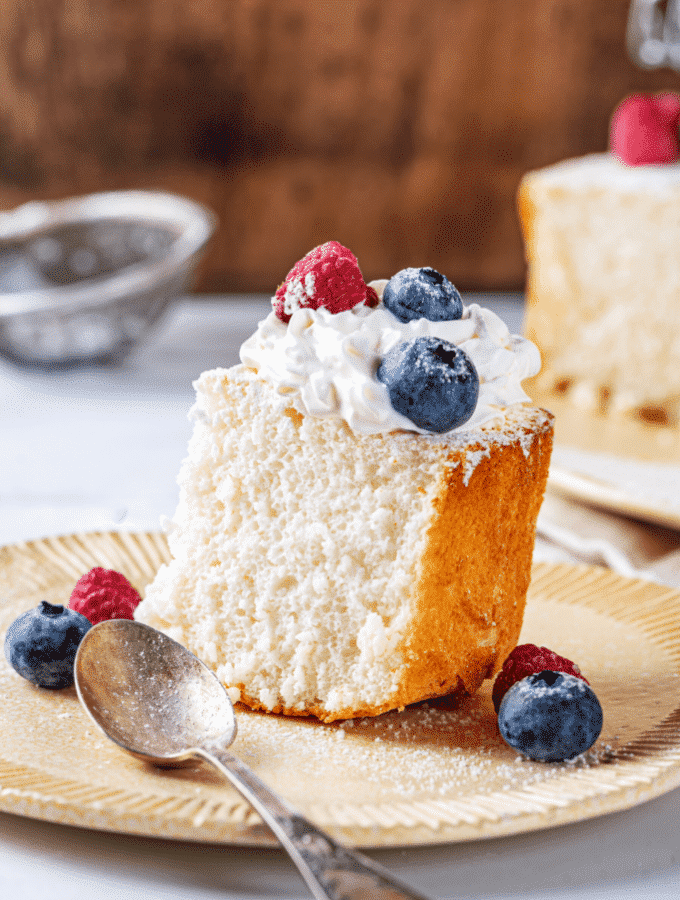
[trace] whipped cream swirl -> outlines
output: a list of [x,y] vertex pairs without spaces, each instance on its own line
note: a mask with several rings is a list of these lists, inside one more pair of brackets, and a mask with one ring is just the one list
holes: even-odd
[[[522,380],[536,374],[540,368],[540,354],[535,345],[521,336],[511,335],[505,323],[492,311],[473,304],[464,308],[461,320],[434,322],[424,319],[401,323],[383,304],[370,309],[362,304],[334,315],[324,308],[295,310],[287,326],[273,312],[260,322],[256,332],[241,346],[240,357],[243,364],[253,369],[301,413],[322,418],[342,418],[356,433],[369,434],[401,430],[429,434],[392,408],[386,387],[375,377],[380,360],[396,344],[423,336],[443,338],[461,347],[474,363],[480,382],[478,403],[472,417],[452,431],[461,432],[503,420],[505,408],[513,404],[530,402],[521,385]],[[380,295],[385,282],[373,282]]]

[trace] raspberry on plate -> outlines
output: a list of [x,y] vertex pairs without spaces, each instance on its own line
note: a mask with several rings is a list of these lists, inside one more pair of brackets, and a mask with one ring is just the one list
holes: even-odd
[[523,644],[517,646],[508,657],[495,680],[492,693],[492,698],[495,710],[498,714],[502,698],[512,685],[528,676],[546,670],[557,671],[572,675],[589,684],[576,664],[545,647],[540,647],[533,644]]
[[79,579],[70,596],[69,607],[83,615],[93,624],[112,619],[132,619],[135,608],[141,601],[141,596],[124,575],[114,570],[107,570],[101,567],[95,567]]
[[292,268],[272,299],[272,304],[277,317],[286,324],[296,310],[302,308],[317,309],[322,306],[334,314],[348,310],[361,303],[371,306],[377,305],[377,296],[374,290],[367,287],[354,254],[336,241],[330,241],[313,249]]

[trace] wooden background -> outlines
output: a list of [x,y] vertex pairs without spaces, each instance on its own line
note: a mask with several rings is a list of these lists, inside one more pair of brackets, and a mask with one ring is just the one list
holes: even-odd
[[200,291],[272,291],[298,257],[325,239],[336,238],[356,252],[366,278],[388,276],[405,265],[434,265],[462,288],[522,288],[525,267],[514,198],[523,172],[568,156],[606,149],[609,116],[617,102],[632,90],[680,89],[680,75],[667,69],[647,74],[629,63],[623,47],[629,0],[214,0],[2,0],[0,11],[0,209],[34,198],[58,197],[124,187],[162,187],[203,201],[218,213],[222,224],[201,270]]

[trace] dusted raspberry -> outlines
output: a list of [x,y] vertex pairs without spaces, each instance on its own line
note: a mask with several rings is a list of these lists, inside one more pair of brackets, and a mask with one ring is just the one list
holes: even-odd
[[545,647],[539,647],[533,644],[523,644],[516,647],[506,660],[495,680],[493,688],[492,697],[494,707],[497,713],[502,700],[505,694],[512,685],[528,676],[547,670],[569,674],[581,679],[588,684],[587,679],[582,675],[578,666],[571,661],[557,654]]
[[678,130],[680,122],[680,94],[667,92],[653,96],[637,94],[627,97],[617,108],[613,114],[610,129],[610,151],[622,161],[629,166],[671,163],[680,159],[680,147]]
[[141,596],[123,574],[113,570],[107,570],[101,567],[95,567],[77,581],[70,598],[69,607],[85,616],[93,624],[112,619],[132,619],[134,610],[141,601]]
[[374,306],[378,296],[365,283],[356,258],[351,251],[334,240],[314,248],[294,266],[277,290],[272,302],[277,317],[286,324],[296,310],[302,308],[316,309],[323,306],[333,314],[348,310],[360,303],[365,302],[370,306]]

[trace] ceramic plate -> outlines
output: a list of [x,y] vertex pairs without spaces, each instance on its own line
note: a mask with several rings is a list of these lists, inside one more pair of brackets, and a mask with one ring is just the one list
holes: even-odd
[[616,513],[680,531],[680,465],[637,460],[607,453],[596,453],[556,444],[552,455],[549,477],[549,488],[570,498]]
[[[604,457],[591,467],[551,463],[548,487],[559,494],[601,509],[653,524],[680,531],[680,503],[660,496],[656,497],[651,493],[644,494],[639,484],[634,487],[627,481],[616,477],[618,471],[627,465],[625,461],[617,461],[611,468],[608,476],[600,472],[606,461]],[[672,474],[680,483],[680,466]],[[639,468],[644,469],[644,464],[640,464]]]
[[555,440],[548,484],[549,488],[568,497],[605,510],[680,531],[680,428],[615,413],[605,415],[593,410],[578,407],[564,398],[542,391],[539,385],[530,383],[527,389],[536,404],[552,411],[555,415]]
[[[535,567],[521,640],[546,645],[578,662],[602,702],[606,719],[601,737],[588,754],[569,764],[537,764],[521,758],[499,738],[488,686],[456,709],[445,698],[375,718],[324,726],[315,721],[263,715],[238,708],[239,734],[234,749],[258,774],[318,824],[351,845],[373,847],[443,843],[498,836],[570,823],[635,805],[680,785],[680,593],[653,584],[624,579],[604,569],[542,564]],[[84,827],[160,837],[246,845],[274,845],[274,840],[248,805],[209,768],[157,770],[130,757],[100,735],[80,707],[74,688],[54,692],[35,688],[16,675],[3,659],[0,668],[3,702],[0,708],[0,809],[16,814]],[[0,633],[21,612],[45,600],[66,603],[76,578],[96,564],[124,572],[141,591],[168,555],[165,539],[156,533],[89,533],[13,545],[0,549]]]

